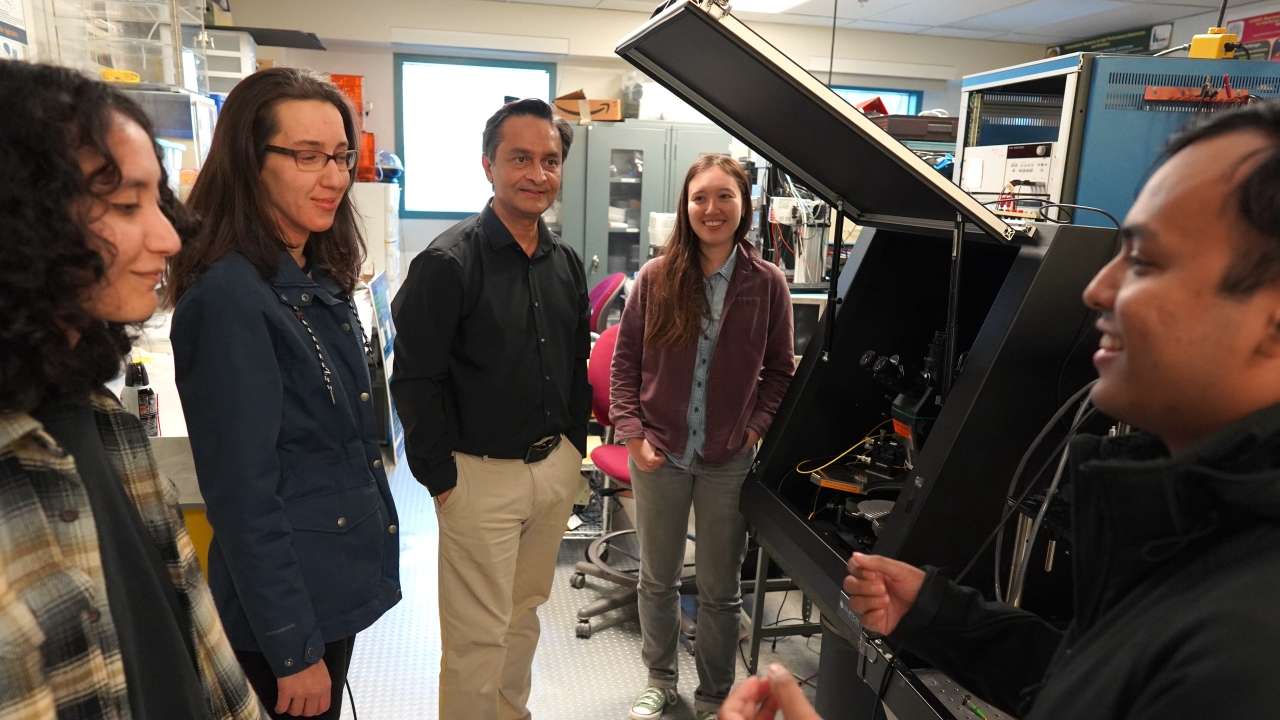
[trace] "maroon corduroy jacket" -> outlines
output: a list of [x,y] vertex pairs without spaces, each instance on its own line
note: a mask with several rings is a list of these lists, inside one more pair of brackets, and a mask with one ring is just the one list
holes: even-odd
[[[782,401],[794,371],[793,322],[790,294],[783,271],[763,260],[751,245],[739,242],[737,262],[727,288],[717,341],[711,360],[706,401],[707,434],[702,455],[707,464],[721,464],[733,458],[746,442],[748,427],[764,438]],[[642,346],[648,313],[647,292],[661,257],[642,267],[627,302],[620,325],[611,368],[610,415],[618,442],[645,436],[658,449],[683,457],[689,433],[687,418],[697,351],[696,340],[680,348],[655,350]]]

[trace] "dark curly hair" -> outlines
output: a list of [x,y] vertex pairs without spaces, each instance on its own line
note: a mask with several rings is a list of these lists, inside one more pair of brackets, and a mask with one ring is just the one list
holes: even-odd
[[[153,134],[152,124],[142,109],[118,90],[65,68],[0,60],[0,220],[0,412],[30,412],[50,397],[92,389],[119,375],[133,340],[129,326],[97,320],[83,306],[89,290],[104,278],[111,246],[88,231],[98,204],[84,199],[109,195],[118,188],[122,175],[106,141],[116,112]],[[169,187],[161,165],[160,204],[181,235],[189,234],[193,222]],[[88,149],[106,159],[103,166],[87,177],[81,169],[77,152]],[[73,348],[69,344],[68,329],[79,330],[81,337]]]

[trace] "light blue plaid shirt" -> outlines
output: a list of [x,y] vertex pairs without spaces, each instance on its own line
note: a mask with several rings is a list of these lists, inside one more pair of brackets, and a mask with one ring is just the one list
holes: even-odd
[[693,376],[693,385],[687,415],[689,434],[683,457],[678,458],[668,453],[668,460],[677,467],[687,469],[695,456],[701,456],[705,441],[706,427],[706,388],[709,370],[709,364],[717,342],[720,321],[728,287],[737,258],[736,245],[723,266],[704,281],[711,316],[703,321],[703,331],[699,336]]

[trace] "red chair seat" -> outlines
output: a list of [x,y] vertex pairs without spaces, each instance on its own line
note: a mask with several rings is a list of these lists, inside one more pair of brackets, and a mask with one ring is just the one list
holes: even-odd
[[625,447],[621,445],[611,444],[600,446],[591,451],[591,460],[599,470],[614,480],[628,487],[631,485],[628,463],[628,453]]

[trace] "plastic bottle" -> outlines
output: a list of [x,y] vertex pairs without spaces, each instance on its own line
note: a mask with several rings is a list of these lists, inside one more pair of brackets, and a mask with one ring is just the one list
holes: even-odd
[[140,362],[133,362],[128,367],[121,399],[126,410],[140,419],[149,437],[159,437],[158,399],[154,389],[149,387],[149,379],[144,365]]

